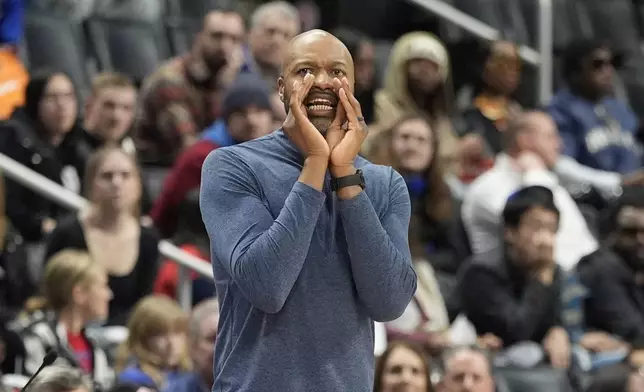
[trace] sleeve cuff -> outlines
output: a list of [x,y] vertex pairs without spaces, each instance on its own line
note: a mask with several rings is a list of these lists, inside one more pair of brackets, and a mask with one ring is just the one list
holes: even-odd
[[345,211],[349,211],[360,207],[365,202],[371,203],[370,202],[369,198],[364,190],[354,197],[350,199],[339,200],[339,208],[341,212]]
[[297,181],[293,187],[292,190],[305,198],[316,201],[323,201],[327,198],[324,192],[319,191],[304,183]]

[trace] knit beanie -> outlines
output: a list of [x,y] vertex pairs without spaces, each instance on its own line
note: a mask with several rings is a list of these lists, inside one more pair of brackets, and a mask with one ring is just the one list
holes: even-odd
[[269,89],[265,82],[254,74],[240,74],[235,81],[229,88],[224,97],[222,105],[222,114],[225,121],[227,121],[230,115],[247,107],[253,105],[259,108],[271,110],[270,97]]

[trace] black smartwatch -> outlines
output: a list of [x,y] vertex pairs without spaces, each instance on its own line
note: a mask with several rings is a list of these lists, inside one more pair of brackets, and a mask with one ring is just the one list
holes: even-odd
[[347,176],[336,178],[331,179],[331,187],[334,192],[346,187],[354,186],[358,186],[365,190],[366,185],[362,170],[358,169],[355,174]]

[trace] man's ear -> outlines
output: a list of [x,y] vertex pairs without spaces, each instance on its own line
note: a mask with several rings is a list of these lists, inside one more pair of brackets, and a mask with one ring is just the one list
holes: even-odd
[[280,101],[284,103],[284,85],[285,87],[284,79],[281,75],[278,79],[278,93]]

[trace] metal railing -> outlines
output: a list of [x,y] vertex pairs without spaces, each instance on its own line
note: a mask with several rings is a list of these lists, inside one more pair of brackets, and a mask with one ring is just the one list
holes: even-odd
[[[88,207],[88,201],[79,195],[10,158],[4,154],[0,153],[0,170],[4,175],[64,207],[78,211]],[[159,245],[159,252],[165,257],[172,260],[178,264],[179,270],[177,293],[178,301],[184,309],[190,309],[192,305],[192,283],[190,272],[193,271],[205,277],[213,278],[213,274],[210,265],[201,259],[182,250],[166,240],[160,240]]]
[[[523,60],[539,68],[539,87],[537,91],[537,100],[542,104],[548,103],[552,95],[553,71],[552,37],[553,33],[552,0],[538,0],[539,11],[536,16],[538,29],[538,51],[522,44],[519,48],[519,52]],[[472,16],[441,0],[407,0],[413,3],[461,28],[469,33],[487,41],[492,41],[502,38],[501,32]]]

